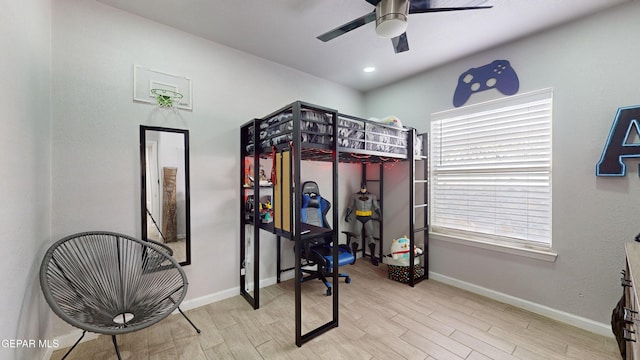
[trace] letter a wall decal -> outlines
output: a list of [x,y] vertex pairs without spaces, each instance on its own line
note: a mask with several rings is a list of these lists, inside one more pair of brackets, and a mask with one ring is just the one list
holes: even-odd
[[[596,176],[626,176],[626,165],[623,161],[627,158],[640,158],[640,106],[619,108],[616,115],[601,157],[596,166]],[[639,166],[639,176],[640,174],[640,164]]]

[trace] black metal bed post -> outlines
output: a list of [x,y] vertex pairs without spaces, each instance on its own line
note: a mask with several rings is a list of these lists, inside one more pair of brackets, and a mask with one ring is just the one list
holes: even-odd
[[409,226],[410,230],[409,259],[409,285],[413,287],[415,286],[415,225],[416,206],[415,201],[415,187],[416,183],[415,172],[415,166],[414,139],[416,133],[414,127],[409,131],[407,140],[408,146],[407,151],[407,155],[409,162],[409,172],[410,170],[409,179],[410,182],[409,187],[409,201],[410,207]]
[[245,286],[245,269],[244,265],[245,251],[246,223],[245,218],[245,192],[244,188],[245,180],[245,165],[246,137],[245,133],[248,126],[247,124],[240,127],[240,152],[239,187],[239,198],[240,202],[239,207],[239,217],[240,221],[239,238],[240,245],[239,270],[240,294],[248,301],[249,301],[244,290]]
[[240,204],[239,208],[240,230],[239,236],[240,242],[239,272],[240,290],[241,295],[249,302],[252,302],[245,290],[245,265],[244,261],[245,257],[246,221],[245,188],[244,190],[245,180],[245,173],[246,169],[245,162],[245,153],[247,146],[246,140],[249,134],[247,134],[249,125],[245,124],[240,129],[240,155],[239,192]]
[[302,323],[302,305],[301,288],[302,282],[301,259],[301,253],[304,246],[301,237],[301,220],[300,218],[302,191],[300,187],[301,154],[300,143],[301,136],[300,129],[300,115],[301,107],[299,102],[295,102],[292,106],[293,120],[293,138],[292,142],[293,150],[290,158],[294,165],[294,172],[292,184],[294,188],[294,212],[290,215],[295,218],[293,230],[293,238],[295,242],[295,316],[296,344],[299,348],[303,344]]
[[429,134],[427,133],[420,134],[422,141],[422,150],[423,152],[420,156],[423,162],[423,171],[421,183],[423,184],[424,203],[423,220],[423,227],[415,230],[419,232],[423,232],[423,260],[424,274],[422,279],[429,279],[429,219],[430,208],[429,207],[429,186],[430,182],[429,175]]
[[[365,249],[367,248],[366,240],[366,238],[364,235],[364,226],[362,226],[360,230],[360,234],[358,234],[361,244],[361,257],[365,259],[366,253]],[[361,178],[360,182],[362,185],[362,183],[367,181],[367,165],[366,163],[362,163],[360,164],[361,168]],[[355,222],[359,221],[356,218]]]
[[339,278],[338,255],[339,244],[338,243],[338,232],[339,216],[338,212],[339,206],[339,190],[338,172],[339,160],[338,135],[338,116],[337,112],[333,112],[332,117],[333,136],[332,137],[332,171],[333,179],[332,186],[333,216],[332,237],[333,241],[332,245],[333,267],[333,320],[332,322],[336,328],[339,326],[339,292],[338,288]]
[[259,147],[259,127],[260,120],[256,120],[254,126],[254,141],[253,164],[253,194],[254,198],[253,215],[253,265],[253,273],[254,283],[253,287],[254,295],[254,301],[253,308],[258,309],[260,305],[260,288],[259,284],[260,280],[260,220],[260,179],[259,172],[260,166]]
[[[428,134],[421,134],[423,154],[415,154],[415,141],[419,141],[416,129],[412,128],[410,132],[408,142],[409,146],[408,151],[408,158],[410,161],[410,205],[410,249],[409,280],[408,284],[413,287],[421,281],[428,278],[428,240],[429,235],[428,216],[428,157],[427,142]],[[415,237],[417,233],[422,233],[423,245],[423,274],[416,279],[416,274],[415,261],[416,255],[413,250],[416,242]],[[422,226],[416,228],[416,209],[422,208],[423,213]],[[423,186],[422,191],[423,198],[421,203],[416,204],[416,188],[421,185]],[[418,161],[423,161],[423,174],[418,177],[416,173],[416,166]]]
[[277,262],[276,264],[277,270],[276,268],[277,276],[277,283],[281,283],[281,277],[282,269],[281,262],[282,258],[281,253],[281,239],[280,235],[276,235],[276,245],[277,251],[276,258]]
[[380,213],[381,215],[378,222],[379,233],[378,244],[378,259],[381,264],[383,260],[384,230],[384,169],[384,162],[381,162],[378,164],[379,168],[379,193],[378,198],[380,209]]
[[332,155],[331,159],[332,167],[333,207],[333,225],[331,233],[333,243],[332,254],[333,259],[332,274],[332,320],[302,335],[302,308],[301,285],[302,281],[301,266],[301,250],[304,245],[301,232],[301,221],[300,217],[302,193],[301,184],[301,151],[300,147],[301,139],[299,119],[303,103],[297,101],[293,106],[294,121],[293,134],[293,147],[294,181],[295,205],[294,209],[295,225],[293,236],[296,245],[295,282],[296,344],[299,348],[305,343],[329,330],[338,326],[339,300],[339,290],[338,247],[337,241],[338,207],[338,161],[339,157],[337,144],[338,114],[335,110],[305,104],[303,105],[332,114]]
[[[251,153],[247,150],[247,142],[249,132],[249,128],[253,127],[253,138],[254,184],[253,190],[254,194],[254,198],[259,195],[257,192],[259,183],[255,181],[258,167],[259,156],[258,151],[258,119],[255,119],[241,126],[240,139],[241,148],[240,185],[240,293],[251,306],[255,309],[259,309],[259,235],[257,207],[254,205],[253,214],[251,215],[247,212],[245,200],[245,183],[244,179],[247,174],[246,159]],[[247,235],[246,226],[250,224],[253,226],[254,250],[254,295],[252,296],[246,289],[247,281],[246,264],[246,237]],[[251,219],[246,219],[247,215]],[[251,224],[248,220],[252,220]]]

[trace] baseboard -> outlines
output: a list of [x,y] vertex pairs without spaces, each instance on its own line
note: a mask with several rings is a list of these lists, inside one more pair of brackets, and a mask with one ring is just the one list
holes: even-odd
[[504,303],[518,307],[549,318],[580,328],[602,336],[614,338],[610,325],[601,323],[552,308],[526,300],[502,293],[473,284],[433,272],[429,272],[429,278],[434,280],[484,296]]
[[[180,304],[180,308],[184,311],[196,308],[230,298],[239,294],[241,289],[238,287],[233,288],[224,290],[216,293],[210,294],[196,298],[185,300]],[[178,313],[177,309],[174,313]]]
[[[224,290],[216,293],[210,294],[200,297],[186,300],[181,303],[180,308],[184,311],[196,308],[230,298],[240,294],[240,287],[235,287],[233,288]],[[277,278],[275,277],[260,280],[260,288],[276,284]],[[253,289],[252,283],[251,283],[248,291],[252,291]],[[174,313],[178,313],[177,309]]]

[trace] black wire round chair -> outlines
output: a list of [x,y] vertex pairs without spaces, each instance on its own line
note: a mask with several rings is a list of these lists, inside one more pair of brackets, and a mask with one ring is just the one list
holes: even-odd
[[68,236],[54,243],[45,254],[40,270],[40,283],[45,299],[55,314],[68,323],[84,331],[82,335],[65,355],[63,359],[76,347],[87,331],[111,336],[119,360],[121,357],[115,335],[141,330],[158,322],[177,309],[199,334],[201,332],[178,307],[186,295],[188,283],[183,269],[166,249],[156,244],[113,232],[98,231],[80,233]]

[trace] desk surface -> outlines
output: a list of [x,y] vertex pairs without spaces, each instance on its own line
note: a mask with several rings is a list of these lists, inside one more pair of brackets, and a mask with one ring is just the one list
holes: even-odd
[[[320,227],[308,224],[302,223],[300,227],[301,233],[301,240],[307,240],[331,234],[333,231],[332,229]],[[284,231],[280,229],[275,229],[272,222],[267,224],[262,224],[261,228],[265,230],[273,233],[277,235],[288,239],[293,240],[294,234],[293,232]]]
[[[625,247],[628,265],[630,274],[628,274],[632,281],[632,284],[636,284],[636,281],[636,280],[640,280],[640,243],[636,242],[629,242],[625,243]],[[633,286],[633,289],[636,294],[636,299],[640,299],[638,296],[638,291],[640,288],[640,286]],[[640,284],[639,281],[637,284]]]

